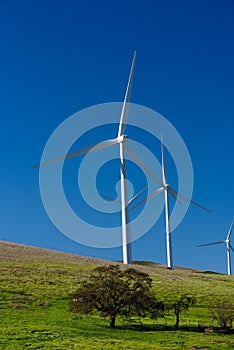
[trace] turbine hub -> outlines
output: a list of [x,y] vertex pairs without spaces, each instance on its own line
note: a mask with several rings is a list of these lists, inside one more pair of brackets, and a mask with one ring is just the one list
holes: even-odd
[[127,135],[122,135],[118,137],[117,141],[119,144],[122,143],[127,142],[129,138]]

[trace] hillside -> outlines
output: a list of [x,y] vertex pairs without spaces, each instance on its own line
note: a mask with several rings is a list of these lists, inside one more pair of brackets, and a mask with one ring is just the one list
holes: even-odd
[[[164,319],[160,319],[154,324],[149,320],[144,321],[148,331],[143,332],[136,328],[132,330],[123,327],[114,331],[107,328],[108,322],[95,315],[91,316],[80,316],[69,313],[69,294],[75,291],[80,280],[87,276],[88,272],[94,267],[111,263],[107,261],[17,244],[0,241],[0,263],[1,267],[0,286],[0,316],[1,328],[0,349],[126,349],[230,349],[234,347],[234,335],[209,334],[194,332],[198,325],[205,326],[213,325],[209,313],[209,308],[216,299],[234,301],[234,277],[203,271],[179,268],[169,271],[163,266],[152,263],[135,262],[135,267],[150,274],[158,299],[166,301],[174,300],[181,294],[188,293],[196,297],[198,304],[181,317],[182,330],[175,332],[172,328],[174,321],[173,315],[169,315]],[[123,322],[119,322],[119,326],[123,326]]]

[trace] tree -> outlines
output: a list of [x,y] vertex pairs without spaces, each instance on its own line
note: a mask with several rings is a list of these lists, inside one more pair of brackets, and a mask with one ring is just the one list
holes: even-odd
[[171,304],[170,308],[172,308],[176,317],[175,329],[177,330],[179,327],[180,316],[181,312],[186,311],[188,310],[190,306],[194,305],[196,301],[195,298],[187,295],[182,295],[180,298],[173,303]]
[[232,323],[234,319],[234,307],[233,305],[228,303],[229,302],[217,302],[210,310],[210,312],[212,316],[213,319],[217,321],[220,327],[225,328],[232,327]]
[[152,291],[152,281],[148,274],[139,271],[133,268],[123,269],[123,270],[117,265],[111,265],[109,266],[99,267],[93,270],[90,275],[86,280],[82,281],[80,286],[76,292],[71,297],[71,311],[83,314],[87,314],[95,310],[99,312],[100,316],[109,318],[109,324],[111,328],[114,328],[117,315],[128,317],[132,317],[136,316],[140,317],[151,316],[155,318],[157,314],[157,307],[161,314],[162,304],[156,302],[155,297]]

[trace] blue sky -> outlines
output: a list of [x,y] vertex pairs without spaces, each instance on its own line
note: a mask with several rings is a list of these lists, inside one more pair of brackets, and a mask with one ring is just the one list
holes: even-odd
[[[38,163],[47,140],[56,127],[72,114],[92,105],[123,100],[134,49],[137,54],[131,101],[157,111],[169,120],[178,131],[186,144],[191,157],[194,171],[194,188],[193,199],[213,210],[209,215],[195,207],[190,207],[183,221],[173,234],[173,252],[175,265],[226,273],[226,255],[225,246],[197,248],[199,244],[224,239],[234,216],[233,191],[234,166],[233,162],[234,66],[234,4],[232,0],[160,1],[48,1],[39,2],[2,0],[0,4],[0,38],[1,48],[0,63],[1,169],[1,222],[0,239],[71,252],[79,254],[117,260],[122,260],[121,248],[109,249],[96,249],[80,245],[70,240],[57,230],[48,217],[41,202],[38,177],[38,171],[31,166]],[[165,251],[164,219],[163,214],[155,226],[133,245],[133,259],[154,261],[165,264],[166,260]],[[175,182],[172,171],[169,181]]]

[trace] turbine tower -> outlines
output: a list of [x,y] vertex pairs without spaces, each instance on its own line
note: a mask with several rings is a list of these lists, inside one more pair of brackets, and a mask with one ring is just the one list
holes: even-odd
[[169,208],[169,198],[168,194],[169,190],[169,184],[167,184],[166,175],[165,162],[164,155],[164,151],[163,138],[161,141],[162,161],[162,175],[164,192],[165,200],[165,215],[166,241],[167,257],[167,261],[168,269],[171,269],[173,264],[172,261],[172,256],[171,237],[170,219]]
[[194,201],[189,199],[180,193],[172,189],[167,182],[166,169],[164,152],[164,148],[163,137],[161,137],[162,164],[161,168],[162,172],[162,181],[141,161],[135,153],[126,146],[126,150],[137,163],[162,187],[152,192],[150,195],[143,199],[137,204],[130,209],[132,210],[139,206],[145,202],[153,198],[159,194],[164,190],[165,212],[165,223],[166,239],[167,261],[167,268],[172,270],[173,266],[171,235],[170,219],[169,196],[170,194],[179,204],[183,204],[178,200],[178,196],[181,199],[199,207],[209,212],[211,211]]
[[118,134],[115,139],[108,140],[91,145],[61,157],[41,163],[37,165],[33,166],[33,168],[36,168],[47,165],[70,158],[82,155],[91,152],[100,150],[114,145],[119,144],[120,150],[120,175],[121,197],[122,230],[122,241],[123,263],[126,264],[132,264],[131,235],[129,220],[129,205],[127,189],[126,182],[127,176],[126,171],[125,148],[125,144],[128,140],[128,137],[124,133],[126,127],[128,116],[129,104],[133,78],[134,69],[136,57],[136,52],[134,52],[131,68],[126,91],[122,108],[119,125]]
[[227,251],[227,274],[230,275],[231,275],[231,262],[230,251],[231,249],[234,253],[234,248],[232,246],[230,242],[231,242],[230,238],[233,228],[234,224],[234,220],[233,220],[230,227],[227,235],[226,240],[213,242],[211,243],[200,245],[197,247],[209,246],[211,245],[222,244],[226,243]]

